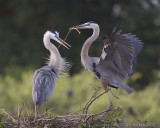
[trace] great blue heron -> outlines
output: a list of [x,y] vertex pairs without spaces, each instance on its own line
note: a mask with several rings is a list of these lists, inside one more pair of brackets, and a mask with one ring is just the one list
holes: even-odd
[[131,34],[132,33],[124,34],[120,34],[121,30],[117,31],[116,32],[116,27],[114,28],[110,34],[110,35],[104,37],[104,46],[100,58],[98,57],[90,57],[88,56],[88,52],[89,48],[94,41],[98,38],[100,32],[99,25],[92,21],[77,26],[71,27],[70,30],[76,29],[93,29],[93,33],[92,36],[87,39],[84,44],[81,51],[81,61],[83,66],[88,70],[98,79],[99,79],[102,85],[106,92],[110,102],[109,109],[113,107],[112,103],[110,99],[108,90],[108,86],[115,88],[119,88],[123,89],[129,94],[133,92],[133,91],[129,86],[125,84],[121,81],[119,79],[123,80],[133,74],[136,65],[137,57],[143,46],[143,43],[136,36]]
[[36,106],[41,106],[46,100],[46,113],[47,111],[47,105],[48,99],[52,94],[56,86],[56,80],[59,76],[63,74],[63,71],[69,67],[69,63],[65,61],[65,59],[61,57],[61,56],[58,50],[50,41],[50,39],[52,39],[59,43],[67,48],[68,48],[67,46],[71,47],[70,46],[70,45],[66,43],[66,42],[59,38],[59,34],[57,31],[53,30],[51,31],[47,31],[44,35],[43,39],[44,45],[50,52],[50,58],[48,59],[47,66],[45,66],[39,69],[34,72],[33,81],[32,95],[34,104],[35,104],[35,120],[36,118],[37,113],[36,108]]

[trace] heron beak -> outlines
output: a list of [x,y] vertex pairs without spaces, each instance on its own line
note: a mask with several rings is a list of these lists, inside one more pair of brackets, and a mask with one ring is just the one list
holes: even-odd
[[71,46],[60,38],[57,37],[58,42],[62,45],[68,49],[70,48],[68,47],[72,47]]
[[76,29],[77,30],[78,29],[82,29],[86,27],[84,24],[80,24],[82,25],[79,25],[69,28],[70,31]]

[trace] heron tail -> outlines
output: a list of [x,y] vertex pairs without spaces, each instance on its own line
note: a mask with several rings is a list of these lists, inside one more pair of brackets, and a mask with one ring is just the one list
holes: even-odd
[[114,79],[114,83],[112,83],[113,85],[124,90],[129,94],[131,94],[133,91],[130,87],[121,81],[117,79]]
[[133,90],[127,85],[120,81],[119,86],[119,88],[123,89],[129,94],[133,93]]

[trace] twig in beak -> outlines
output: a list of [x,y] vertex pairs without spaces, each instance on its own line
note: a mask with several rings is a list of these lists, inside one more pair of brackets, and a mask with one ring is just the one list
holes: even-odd
[[68,36],[71,31],[72,30],[69,30],[64,39],[65,42]]
[[[64,43],[65,42],[68,36],[71,31],[72,30],[69,30],[64,39]],[[57,47],[60,48],[61,44]],[[70,47],[71,47],[71,46],[70,45]]]
[[80,34],[81,33],[77,28],[73,28]]

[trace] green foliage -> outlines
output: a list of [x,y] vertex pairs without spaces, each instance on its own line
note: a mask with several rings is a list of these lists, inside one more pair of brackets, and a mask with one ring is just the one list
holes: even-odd
[[[57,80],[56,88],[53,94],[49,99],[49,109],[53,108],[50,113],[61,114],[71,112],[75,112],[83,108],[94,93],[96,88],[101,86],[98,80],[97,80],[88,72],[84,71],[79,74],[75,75],[71,77],[64,77]],[[115,107],[119,107],[126,108],[125,113],[123,118],[119,120],[118,118],[116,121],[118,123],[120,122],[137,123],[139,119],[141,121],[148,119],[152,123],[158,124],[159,120],[160,111],[159,110],[160,103],[159,98],[159,87],[154,84],[150,84],[147,88],[141,91],[135,91],[133,94],[129,95],[122,90],[118,89],[119,90],[112,89],[113,93],[121,99],[117,100],[114,96],[111,95],[111,98]],[[0,108],[5,109],[8,113],[16,114],[18,109],[18,105],[22,106],[24,103],[28,109],[28,111],[34,115],[34,106],[32,100],[32,82],[33,72],[30,68],[26,68],[26,70],[20,73],[20,78],[17,79],[6,73],[5,77],[0,76],[0,98],[1,96],[0,104]],[[106,95],[104,94],[91,105],[89,109],[89,113],[95,113],[100,112],[107,109],[109,103]],[[139,73],[135,73],[131,79],[137,79],[140,77]],[[40,109],[41,114],[45,112],[45,104],[43,104]],[[101,89],[100,90],[97,95],[103,92],[105,90]],[[114,113],[110,113],[111,117],[115,116]],[[3,117],[0,113],[0,119],[3,119]],[[23,69],[17,69],[20,71]],[[159,72],[157,72],[158,77]]]
[[7,117],[6,116],[3,112],[2,108],[1,110],[0,108],[0,128],[5,128],[4,121]]

